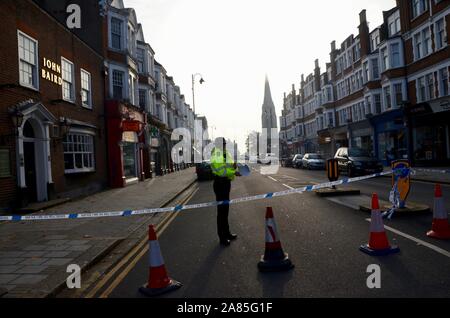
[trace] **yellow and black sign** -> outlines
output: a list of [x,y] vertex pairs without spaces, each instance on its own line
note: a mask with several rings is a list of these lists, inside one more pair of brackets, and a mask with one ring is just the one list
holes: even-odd
[[339,178],[339,173],[338,160],[336,159],[328,159],[327,162],[326,169],[327,167],[327,174],[328,178],[330,181],[331,182],[337,181]]
[[409,171],[410,167],[410,162],[407,160],[396,160],[391,163],[391,167],[393,171],[392,178],[392,185],[393,187],[397,181],[397,185],[401,203],[403,206],[409,194],[410,190],[410,175]]

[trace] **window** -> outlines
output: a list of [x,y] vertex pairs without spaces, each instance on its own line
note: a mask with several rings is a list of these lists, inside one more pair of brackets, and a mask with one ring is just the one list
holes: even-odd
[[386,70],[389,66],[388,61],[388,57],[387,48],[385,48],[381,50],[381,53],[382,71]]
[[74,102],[75,101],[75,97],[74,90],[75,92],[74,81],[74,64],[66,59],[62,58],[61,60],[62,68],[62,91],[63,99],[70,102]]
[[131,104],[135,105],[136,101],[135,100],[135,78],[134,76],[130,74],[129,77],[129,99]]
[[38,67],[37,69],[38,51],[37,49],[38,43],[34,40],[21,32],[18,32],[18,39],[19,61],[19,71],[20,83],[21,85],[33,88],[38,89]]
[[422,14],[426,11],[428,10],[428,0],[411,0],[412,2],[413,19],[414,18],[415,18]]
[[392,85],[394,89],[395,103],[397,107],[399,107],[401,106],[403,101],[403,97],[402,84],[400,83]]
[[144,49],[139,49],[141,48],[137,49],[137,59],[138,69],[139,73],[143,73],[146,72],[145,65],[145,60],[144,56],[145,52]]
[[128,26],[128,50],[131,55],[134,56],[135,52],[136,40],[134,29],[129,25]]
[[371,114],[373,113],[372,108],[371,97],[369,96],[365,98],[365,113],[367,114]]
[[124,76],[124,72],[116,70],[114,70],[113,73],[113,98],[115,99],[119,99],[119,100],[123,99],[123,90],[124,80],[123,82]]
[[391,55],[391,68],[401,67],[400,56],[400,44],[398,43],[394,43],[390,45]]
[[94,138],[92,135],[80,133],[73,133],[66,135],[66,136],[63,142],[64,153],[64,157],[65,173],[69,173],[90,172],[95,170],[94,153]]
[[423,39],[423,56],[426,56],[432,53],[431,38],[431,33],[429,28],[427,28],[422,31]]
[[120,20],[116,18],[111,18],[111,44],[112,48],[119,50],[122,50],[122,36],[123,22]]
[[363,63],[363,77],[364,83],[367,83],[369,80],[369,71],[368,62],[364,62],[366,63]]
[[374,96],[375,110],[376,114],[380,114],[381,112],[381,98],[380,94],[374,94]]
[[147,108],[147,91],[144,89],[139,89],[139,105],[142,109],[146,110]]
[[436,43],[436,49],[438,50],[444,47],[446,44],[445,45],[446,39],[444,21],[443,17],[442,19],[438,20],[435,25]]
[[389,36],[391,37],[395,35],[400,32],[400,27],[401,29],[400,22],[400,13],[398,10],[388,18],[388,19]]
[[418,95],[417,93],[418,101],[418,102],[422,102],[426,100],[426,90],[425,81],[425,77],[422,77],[417,80],[417,87]]
[[391,98],[391,88],[388,86],[384,88],[384,98],[385,108],[386,110],[391,109],[392,105]]
[[434,78],[433,73],[426,75],[426,96],[427,100],[430,100],[434,98],[435,96],[435,91]]
[[440,97],[447,96],[449,95],[449,72],[447,67],[440,70],[439,71],[439,89]]
[[374,58],[376,59],[372,59],[372,69],[373,79],[378,79],[380,77],[379,70],[378,59]]
[[422,41],[421,34],[419,33],[414,35],[414,50],[415,60],[417,60],[421,58],[422,56]]
[[91,74],[83,70],[81,70],[81,89],[82,105],[89,108],[92,108],[91,79]]
[[11,171],[10,150],[8,149],[0,149],[0,178],[9,177],[11,176]]

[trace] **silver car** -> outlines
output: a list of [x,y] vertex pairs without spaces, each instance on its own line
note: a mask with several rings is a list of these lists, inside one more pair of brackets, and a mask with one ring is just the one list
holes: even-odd
[[302,166],[304,169],[313,170],[311,169],[323,170],[327,167],[326,166],[325,160],[321,155],[313,153],[306,153],[302,160]]

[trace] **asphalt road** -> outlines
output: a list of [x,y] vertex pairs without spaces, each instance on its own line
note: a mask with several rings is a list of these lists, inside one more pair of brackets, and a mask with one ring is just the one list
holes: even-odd
[[[306,193],[235,205],[231,207],[230,223],[232,230],[240,236],[229,248],[219,247],[216,232],[216,212],[214,208],[207,208],[191,211],[181,212],[165,230],[159,239],[166,266],[171,277],[183,283],[183,288],[161,297],[210,297],[217,298],[240,297],[432,297],[450,297],[450,241],[438,241],[427,238],[425,234],[430,228],[432,215],[398,217],[384,223],[396,232],[387,231],[391,244],[398,244],[401,250],[399,254],[382,257],[371,257],[357,250],[361,244],[367,243],[369,232],[368,214],[345,207],[310,193]],[[232,185],[232,198],[285,190],[289,187],[298,187],[326,180],[323,172],[281,168],[278,173],[269,177],[254,171],[251,176],[239,178]],[[288,272],[272,274],[258,273],[257,264],[264,249],[265,210],[267,206],[273,207],[283,247],[295,265],[294,269]],[[113,297],[142,297],[137,290],[148,278],[148,254],[145,254],[108,296]],[[387,199],[390,186],[389,178],[381,178],[358,183],[357,187],[364,193],[378,192],[382,199]],[[433,184],[415,183],[410,196],[417,202],[431,204],[433,199]],[[381,289],[369,289],[365,283],[369,274],[365,272],[370,264],[378,264],[381,268]],[[189,203],[209,202],[214,200],[211,182],[198,183],[199,189]],[[449,207],[450,188],[446,186],[443,189]]]

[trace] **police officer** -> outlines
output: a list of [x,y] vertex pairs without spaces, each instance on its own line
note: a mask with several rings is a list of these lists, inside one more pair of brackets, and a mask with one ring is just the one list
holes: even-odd
[[[231,181],[235,180],[235,176],[240,176],[240,174],[237,170],[237,166],[232,157],[226,149],[226,140],[221,137],[215,140],[215,147],[211,153],[211,166],[214,177],[213,187],[217,201],[226,201],[230,200]],[[229,210],[229,204],[219,205],[217,209],[217,221],[218,235],[220,240],[220,244],[224,246],[229,246],[232,240],[237,239],[237,235],[230,232],[228,220]]]

